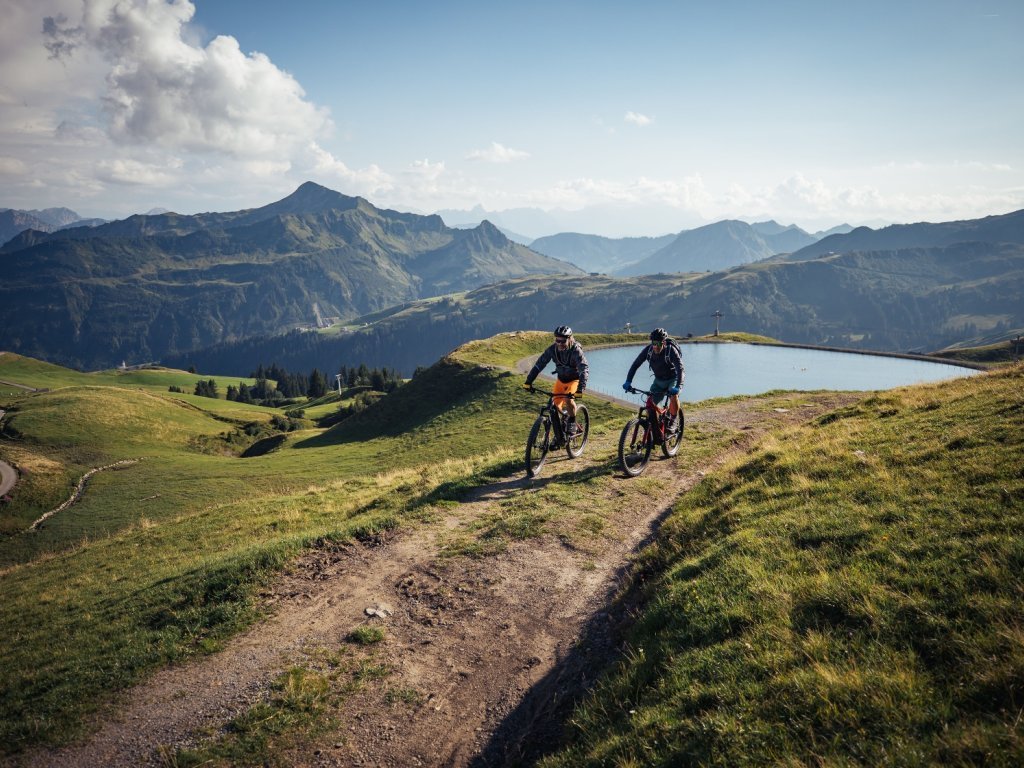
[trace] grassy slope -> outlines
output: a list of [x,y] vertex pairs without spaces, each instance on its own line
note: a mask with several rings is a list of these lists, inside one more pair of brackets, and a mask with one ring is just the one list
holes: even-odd
[[[0,577],[5,598],[0,604],[0,691],[0,753],[71,738],[85,717],[113,693],[168,661],[207,651],[261,615],[255,592],[304,547],[325,540],[342,540],[417,521],[495,473],[516,471],[524,436],[538,403],[518,389],[519,378],[455,359],[442,361],[352,421],[332,429],[292,432],[278,449],[251,460],[203,452],[197,445],[226,428],[222,417],[163,394],[113,387],[81,386],[80,374],[56,369],[53,384],[74,384],[14,399],[8,427],[17,438],[0,440],[0,457],[15,461],[25,472],[12,502],[1,509],[9,535],[0,540]],[[53,500],[61,501],[84,468],[138,456],[144,460],[127,469],[96,474],[81,501],[48,521],[38,533],[24,532],[29,522]],[[618,413],[611,405],[594,403],[595,422]],[[224,403],[195,397],[196,405],[217,408]]]
[[177,386],[189,393],[194,391],[195,384],[200,380],[215,379],[222,397],[228,384],[237,385],[240,380],[250,386],[256,383],[256,379],[224,376],[212,376],[161,367],[133,370],[109,370],[84,373],[5,351],[0,357],[0,380],[37,388],[52,388],[81,385],[132,387],[154,391],[166,392],[170,386]]
[[933,356],[946,359],[978,363],[990,366],[1008,365],[1016,362],[1019,358],[1019,353],[1024,351],[1024,343],[1018,345],[1013,339],[983,346],[945,350],[933,353]]
[[1017,765],[1024,763],[1024,404],[1024,365],[983,376],[887,392],[805,427],[784,432],[722,474],[712,476],[678,501],[657,542],[644,556],[633,599],[643,604],[623,659],[574,714],[572,745],[543,762],[546,767],[626,765]]
[[[1021,611],[1022,375],[1019,367],[1006,373],[887,393],[835,418],[783,435],[725,475],[712,476],[682,501],[646,558],[635,598],[647,603],[630,640],[632,651],[576,715],[576,741],[550,765],[730,763],[842,761],[981,762],[985,752],[1005,763],[1020,752]],[[303,547],[324,539],[339,540],[421,520],[474,485],[518,467],[522,438],[538,404],[518,390],[520,377],[487,368],[539,353],[549,336],[522,334],[469,345],[346,425],[296,433],[269,455],[245,460],[199,453],[189,439],[224,427],[216,418],[152,394],[84,387],[22,399],[20,419],[55,396],[81,398],[81,416],[57,430],[41,412],[20,442],[0,441],[0,455],[29,444],[42,462],[78,450],[91,459],[138,451],[152,457],[127,470],[96,475],[81,503],[51,521],[49,553],[1,571],[0,631],[11,640],[0,649],[0,743],[6,751],[70,738],[84,717],[117,690],[170,660],[206,651],[260,616],[255,591]],[[519,510],[519,504],[481,534],[487,538],[545,510]],[[616,426],[623,413],[591,399],[597,430]],[[129,413],[123,424],[107,424],[108,407],[84,402],[110,396]],[[688,463],[698,463],[711,440],[696,432],[684,447]],[[106,534],[82,536],[104,514],[111,516]],[[179,420],[161,439],[152,421]],[[15,546],[24,533],[0,543],[0,555]],[[76,446],[61,443],[68,432],[82,435]]]

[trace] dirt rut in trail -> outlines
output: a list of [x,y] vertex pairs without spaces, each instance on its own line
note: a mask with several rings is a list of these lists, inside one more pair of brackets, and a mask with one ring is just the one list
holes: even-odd
[[[451,533],[479,519],[503,500],[558,481],[562,475],[612,465],[618,432],[595,437],[580,460],[551,457],[538,479],[515,477],[477,490],[444,520],[381,541],[313,552],[300,559],[272,589],[273,617],[231,641],[223,652],[160,672],[122,697],[115,711],[84,744],[30,754],[24,763],[34,766],[131,766],[161,764],[155,750],[190,746],[266,696],[275,677],[292,663],[304,663],[319,649],[337,649],[351,629],[366,623],[383,627],[387,637],[375,650],[374,663],[389,665],[391,673],[346,699],[340,713],[341,729],[316,744],[305,744],[288,755],[288,764],[300,766],[488,766],[533,759],[557,738],[559,720],[614,653],[610,604],[628,570],[630,559],[678,497],[703,475],[744,449],[767,428],[802,421],[860,398],[858,394],[800,395],[800,406],[766,411],[764,401],[738,401],[694,412],[687,424],[734,429],[743,437],[698,468],[654,457],[642,479],[627,479],[620,472],[605,492],[617,498],[612,531],[604,531],[597,551],[577,551],[556,535],[547,535],[514,544],[503,554],[478,559],[438,557],[439,547]],[[580,511],[587,509],[588,499],[578,499]],[[367,616],[368,608],[384,616]]]

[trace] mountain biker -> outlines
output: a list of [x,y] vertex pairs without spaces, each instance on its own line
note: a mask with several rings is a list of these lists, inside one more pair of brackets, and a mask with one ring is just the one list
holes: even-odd
[[[523,386],[527,390],[533,390],[533,382],[551,360],[555,363],[557,379],[553,387],[553,394],[558,395],[575,394],[578,398],[583,396],[588,380],[589,366],[579,343],[575,341],[571,327],[562,324],[554,330],[554,343],[542,353],[528,374]],[[575,435],[579,428],[575,421],[577,407],[575,399],[566,397],[555,397],[553,401],[556,407],[568,413],[570,436]]]
[[667,426],[670,431],[676,428],[680,406],[678,397],[685,375],[680,348],[669,336],[665,329],[658,327],[648,335],[651,343],[644,347],[632,364],[622,387],[627,393],[632,387],[632,380],[637,370],[644,361],[648,362],[655,378],[649,390],[656,398],[667,391],[669,397],[669,408],[670,418]]

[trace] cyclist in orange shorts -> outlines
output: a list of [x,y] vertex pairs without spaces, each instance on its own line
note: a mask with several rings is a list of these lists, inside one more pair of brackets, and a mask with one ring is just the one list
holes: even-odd
[[[543,352],[529,373],[523,386],[527,389],[533,389],[533,382],[549,362],[554,361],[557,378],[552,390],[556,394],[574,394],[581,398],[587,386],[589,367],[581,346],[573,337],[573,330],[568,326],[562,325],[554,330],[554,343]],[[576,405],[574,398],[556,397],[553,403],[561,410],[567,411],[570,418],[569,437],[579,431],[575,421]]]

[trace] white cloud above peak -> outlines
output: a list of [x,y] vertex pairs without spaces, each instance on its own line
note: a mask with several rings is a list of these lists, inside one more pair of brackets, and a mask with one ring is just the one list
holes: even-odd
[[109,136],[116,142],[146,144],[204,152],[217,152],[240,158],[288,153],[329,131],[331,123],[327,110],[308,101],[300,84],[261,53],[243,54],[235,38],[221,35],[202,48],[187,39],[186,26],[196,10],[189,0],[162,2],[86,0],[82,17],[75,22],[62,15],[45,18],[43,34],[52,57],[73,61],[80,47],[92,47],[109,65],[103,102]]
[[469,160],[480,161],[492,163],[508,163],[517,160],[526,158],[530,156],[528,152],[514,149],[505,146],[497,142],[492,142],[491,146],[486,149],[478,149],[470,151],[465,158]]

